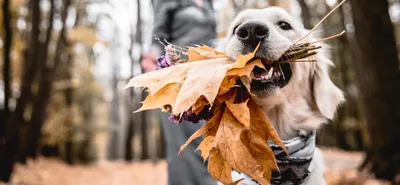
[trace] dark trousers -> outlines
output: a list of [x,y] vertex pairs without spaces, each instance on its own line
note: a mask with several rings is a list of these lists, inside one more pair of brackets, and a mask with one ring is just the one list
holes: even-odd
[[197,147],[200,143],[201,139],[199,138],[195,140],[185,148],[185,149],[178,157],[178,153],[181,145],[183,145],[190,136],[201,127],[205,123],[192,124],[194,123],[183,122],[179,124],[176,124],[168,120],[169,114],[161,113],[161,120],[162,128],[166,145],[166,157],[168,165],[168,185],[215,185],[218,183],[212,179],[209,174],[207,170],[207,163],[204,163],[199,151],[195,151]]

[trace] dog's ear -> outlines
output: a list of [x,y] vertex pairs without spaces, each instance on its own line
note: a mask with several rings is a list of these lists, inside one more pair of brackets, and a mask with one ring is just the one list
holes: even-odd
[[341,102],[342,103],[345,100],[342,92],[331,80],[329,76],[329,72],[328,67],[334,64],[327,58],[322,55],[317,56],[317,61],[315,65],[313,77],[312,81],[313,85],[314,99],[317,107],[323,116],[329,119],[333,119],[337,108]]

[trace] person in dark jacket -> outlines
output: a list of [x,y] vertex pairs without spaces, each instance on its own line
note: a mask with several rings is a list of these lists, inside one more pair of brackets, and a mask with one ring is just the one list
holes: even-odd
[[[216,38],[216,21],[212,4],[212,0],[156,0],[154,6],[155,19],[154,26],[154,35],[161,40],[166,40],[176,46],[185,47],[197,44],[202,44],[211,45],[212,40]],[[198,139],[193,142],[178,156],[178,152],[180,148],[192,134],[200,128],[204,123],[195,124],[184,122],[178,124],[172,123],[168,118],[170,114],[161,113],[161,119],[164,138],[166,142],[166,157],[168,165],[168,185],[215,185],[218,183],[209,176],[207,169],[207,163],[204,163],[199,151],[194,152],[202,140]],[[143,56],[142,67],[145,71],[150,71],[156,68],[156,59],[160,56],[164,54],[164,48],[155,38],[152,45],[151,54]]]

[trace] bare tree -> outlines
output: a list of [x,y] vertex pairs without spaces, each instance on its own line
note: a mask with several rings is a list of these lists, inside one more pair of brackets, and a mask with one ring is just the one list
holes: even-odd
[[[33,107],[32,117],[30,122],[30,126],[28,138],[29,138],[28,145],[28,155],[34,158],[36,157],[40,139],[42,126],[45,120],[46,116],[46,109],[49,101],[53,83],[57,69],[61,60],[61,56],[64,51],[66,44],[66,22],[68,10],[71,0],[64,0],[63,7],[61,12],[62,26],[57,43],[55,57],[54,55],[54,60],[47,60],[49,42],[50,42],[52,26],[52,19],[54,15],[54,0],[51,1],[52,7],[50,14],[50,25],[49,29],[46,34],[46,40],[41,46],[45,48],[41,58],[41,77],[39,83],[39,91],[36,97]],[[47,62],[49,61],[53,62],[50,64]]]
[[33,81],[33,77],[36,76],[37,70],[37,60],[39,52],[40,46],[39,36],[40,32],[39,26],[40,24],[40,0],[32,0],[29,4],[29,9],[31,13],[31,22],[32,26],[30,34],[30,41],[27,53],[27,56],[23,74],[22,81],[20,97],[18,98],[16,107],[12,117],[8,122],[6,128],[6,138],[3,150],[0,154],[0,175],[3,180],[8,182],[13,169],[14,160],[18,150],[20,142],[20,129],[25,121],[23,116],[26,106],[32,95],[31,90],[31,86]]
[[[133,146],[134,141],[135,125],[134,126],[135,121],[137,122],[141,122],[141,117],[138,117],[133,114],[134,109],[138,103],[138,102],[134,101],[136,97],[135,96],[135,92],[133,88],[130,88],[128,92],[128,97],[126,103],[127,115],[128,117],[127,122],[128,128],[125,141],[125,160],[129,161],[133,159],[135,157],[134,154],[134,144]],[[129,56],[131,61],[130,78],[132,78],[136,75],[134,73],[135,65],[136,61],[132,54],[133,54],[134,47],[136,39],[135,40],[135,35],[134,30],[132,25],[131,29],[130,38],[131,42],[130,43],[130,47],[128,51]]]
[[[4,62],[3,69],[4,94],[4,106],[2,122],[0,126],[0,157],[2,157],[7,152],[5,146],[6,143],[1,142],[1,140],[6,140],[6,134],[7,124],[9,120],[10,111],[9,106],[9,101],[11,89],[10,87],[11,81],[10,73],[11,65],[11,61],[10,57],[12,44],[12,35],[10,11],[10,0],[4,0],[2,5],[3,11],[3,25],[5,32],[4,38],[3,61]],[[9,169],[10,164],[5,164],[6,161],[0,160],[0,181],[9,181],[9,173],[12,171]]]
[[400,182],[395,182],[394,179],[400,175],[400,88],[400,73],[393,27],[388,12],[388,4],[387,0],[351,0],[353,19],[355,27],[355,37],[358,48],[355,64],[356,77],[362,96],[370,141],[369,145],[368,156],[366,162],[376,177],[389,180],[393,180],[393,184],[399,184]]

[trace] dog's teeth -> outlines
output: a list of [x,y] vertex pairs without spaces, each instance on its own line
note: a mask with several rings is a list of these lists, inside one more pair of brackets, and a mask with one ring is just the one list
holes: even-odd
[[268,78],[272,77],[273,71],[273,67],[271,67],[268,73]]

